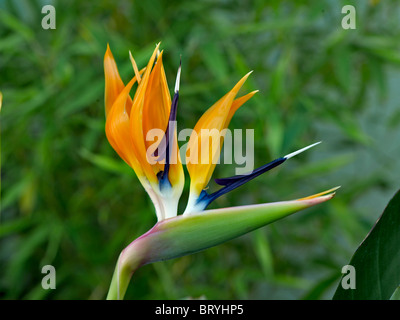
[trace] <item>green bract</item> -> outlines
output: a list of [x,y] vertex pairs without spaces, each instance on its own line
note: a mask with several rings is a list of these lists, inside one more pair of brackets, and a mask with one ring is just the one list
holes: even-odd
[[149,231],[134,241],[121,252],[107,299],[122,299],[125,293],[132,273],[141,266],[153,262],[175,258],[200,251],[240,236],[261,227],[301,210],[326,201],[333,197],[334,193],[313,198],[246,206],[209,210],[189,215],[182,215],[159,222]]

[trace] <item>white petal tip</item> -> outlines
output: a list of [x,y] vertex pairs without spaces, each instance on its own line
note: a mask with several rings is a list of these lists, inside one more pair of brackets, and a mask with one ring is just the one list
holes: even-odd
[[174,92],[177,93],[179,92],[180,83],[181,69],[181,62],[178,69],[175,85],[175,88]]
[[252,70],[248,72],[245,76],[246,77],[247,77],[252,74],[254,70]]
[[289,159],[307,150],[308,149],[309,149],[321,143],[323,141],[319,141],[319,142],[313,144],[296,151],[285,156],[284,157],[285,159]]

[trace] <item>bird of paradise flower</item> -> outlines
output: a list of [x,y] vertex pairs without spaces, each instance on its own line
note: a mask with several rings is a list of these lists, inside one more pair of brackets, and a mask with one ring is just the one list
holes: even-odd
[[[135,75],[125,87],[119,74],[115,60],[108,45],[104,58],[105,90],[106,135],[111,145],[118,154],[134,171],[154,204],[158,221],[151,229],[128,245],[120,254],[111,283],[107,299],[123,299],[133,272],[143,265],[158,261],[170,259],[194,253],[219,244],[244,234],[301,210],[329,200],[334,196],[336,188],[303,198],[295,200],[209,210],[204,210],[212,201],[284,162],[288,159],[318,144],[316,143],[275,160],[247,174],[214,180],[223,187],[210,195],[206,189],[216,165],[215,159],[219,157],[222,146],[218,132],[227,128],[235,112],[258,91],[254,91],[237,98],[238,93],[251,72],[245,75],[233,88],[206,111],[198,121],[188,142],[187,155],[198,156],[200,161],[187,161],[187,167],[190,177],[190,192],[187,206],[183,214],[178,215],[178,203],[184,187],[184,174],[177,141],[176,117],[178,105],[181,65],[178,70],[173,98],[171,98],[163,65],[163,51],[160,52],[158,43],[146,67],[139,71],[133,56],[129,53]],[[149,161],[148,151],[154,143],[145,138],[151,129],[160,129],[165,131],[163,148],[158,147],[152,155],[165,161]],[[132,99],[129,93],[136,82],[138,87]],[[204,129],[210,129],[211,135],[206,137],[199,133]],[[218,144],[218,148],[211,148],[213,142]],[[210,139],[212,143],[202,143],[206,139]]]

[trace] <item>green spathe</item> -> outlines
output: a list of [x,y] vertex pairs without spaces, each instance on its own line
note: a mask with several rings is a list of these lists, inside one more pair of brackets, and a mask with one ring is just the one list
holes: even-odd
[[313,198],[254,205],[209,210],[189,215],[175,217],[158,222],[151,230],[135,240],[121,252],[113,277],[107,299],[122,299],[127,288],[132,273],[141,266],[150,263],[179,257],[197,252],[222,243],[242,235],[280,219],[301,210],[326,201],[333,197],[334,193],[327,195]]

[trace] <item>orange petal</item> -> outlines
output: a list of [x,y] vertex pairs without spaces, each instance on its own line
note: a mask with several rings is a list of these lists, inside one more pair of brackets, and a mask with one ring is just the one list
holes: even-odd
[[140,178],[144,175],[140,163],[137,159],[134,150],[134,146],[131,134],[129,116],[126,110],[126,105],[129,95],[129,93],[133,85],[137,81],[135,76],[122,91],[115,101],[110,111],[106,121],[106,135],[111,145],[123,160],[134,169],[138,177]]
[[135,73],[135,75],[137,79],[138,83],[140,83],[141,79],[136,62],[131,52],[132,51],[129,51],[129,55],[133,69]]
[[132,107],[130,115],[130,127],[136,157],[141,165],[146,176],[150,183],[155,184],[158,182],[157,177],[153,170],[151,165],[147,159],[145,139],[143,132],[144,122],[144,117],[143,108],[144,110],[145,97],[152,69],[156,56],[158,48],[160,44],[158,44],[151,57],[146,68],[146,70],[137,89],[133,100]]
[[187,166],[191,179],[191,191],[198,194],[205,188],[209,181],[214,170],[222,147],[224,134],[222,130],[226,128],[226,124],[229,124],[230,119],[235,111],[244,103],[246,99],[251,97],[251,94],[238,99],[231,114],[232,105],[237,94],[251,72],[243,77],[234,87],[234,88],[207,110],[199,120],[196,125],[188,143],[187,156]]
[[[162,83],[167,81],[163,76],[162,53],[161,52],[153,69],[150,75],[144,98],[143,107],[143,138],[144,136],[146,151],[151,145],[161,143],[161,140],[156,142],[152,141],[147,141],[146,137],[148,132],[154,129],[158,129],[165,133],[168,123],[171,104],[171,99],[168,87],[169,86]],[[156,174],[164,169],[164,164],[157,163],[152,167]]]
[[241,97],[234,100],[231,107],[228,115],[226,119],[224,127],[226,128],[228,127],[231,120],[236,111],[246,102],[251,98],[259,91],[257,90],[254,91],[249,93]]
[[107,117],[115,101],[124,88],[125,87],[121,78],[119,74],[117,66],[109,46],[107,43],[107,49],[104,58],[105,87],[105,112]]

